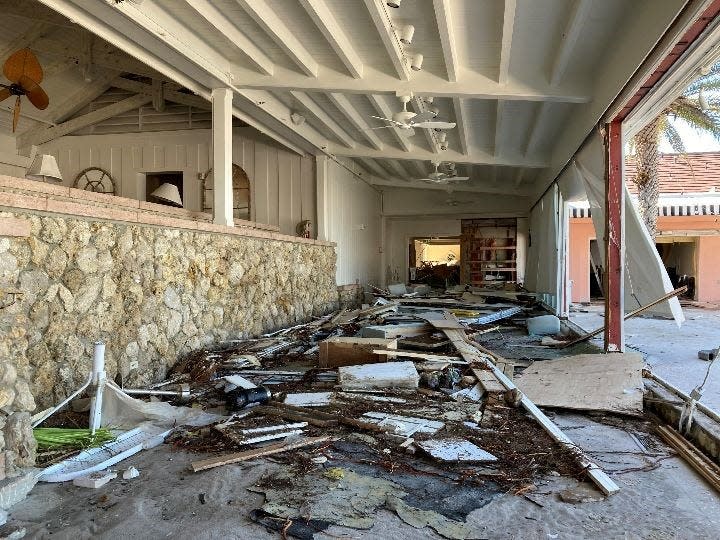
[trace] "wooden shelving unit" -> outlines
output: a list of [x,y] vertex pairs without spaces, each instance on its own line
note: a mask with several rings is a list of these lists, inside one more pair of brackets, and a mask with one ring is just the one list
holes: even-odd
[[517,240],[517,224],[515,219],[498,218],[500,219],[483,219],[461,220],[461,279],[463,283],[478,286],[484,286],[490,284],[498,284],[513,283],[517,281],[517,266],[516,262]]

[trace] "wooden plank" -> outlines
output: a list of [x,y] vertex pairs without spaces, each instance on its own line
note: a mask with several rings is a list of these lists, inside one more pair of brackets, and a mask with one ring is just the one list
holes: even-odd
[[375,349],[371,352],[378,355],[393,356],[399,356],[413,358],[417,358],[430,361],[437,361],[458,364],[467,364],[467,362],[459,357],[455,356],[436,355],[400,350],[389,350]]
[[376,363],[385,361],[384,357],[374,353],[374,349],[397,349],[397,339],[342,337],[335,336],[319,342],[319,357],[318,366],[324,368]]
[[708,458],[699,450],[675,430],[668,426],[660,425],[655,427],[663,439],[678,452],[683,459],[704,478],[707,480],[716,491],[720,492],[720,467]]
[[488,393],[500,393],[505,391],[505,387],[498,380],[491,371],[478,368],[471,368],[471,370],[477,379],[483,390]]
[[[443,329],[444,332],[460,353],[469,363],[482,362],[491,369],[494,375],[507,390],[517,390],[516,385],[492,362],[492,356],[480,350],[486,350],[476,344],[469,342],[464,330],[452,329]],[[521,394],[520,404],[541,426],[556,442],[578,450],[577,446],[526,396]],[[619,492],[619,487],[596,464],[590,461],[581,451],[577,456],[580,465],[584,468],[591,479],[607,496]],[[447,311],[444,318],[448,320],[453,316]],[[434,319],[426,319],[433,325]]]
[[193,472],[197,472],[213,468],[219,466],[250,460],[256,458],[283,452],[316,444],[330,440],[331,436],[321,436],[315,437],[304,438],[294,441],[275,444],[256,449],[235,453],[228,454],[221,456],[193,462],[191,464]]

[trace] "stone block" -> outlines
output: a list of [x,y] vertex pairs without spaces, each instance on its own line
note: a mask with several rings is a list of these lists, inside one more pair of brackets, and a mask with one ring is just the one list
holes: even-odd
[[0,510],[7,510],[17,503],[25,499],[28,494],[38,481],[39,473],[39,469],[28,469],[18,476],[0,481]]

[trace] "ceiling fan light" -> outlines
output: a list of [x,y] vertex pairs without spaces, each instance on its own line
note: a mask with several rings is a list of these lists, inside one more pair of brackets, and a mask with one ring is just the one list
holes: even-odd
[[422,65],[424,57],[421,53],[417,53],[412,56],[411,61],[411,68],[415,71],[419,71],[422,69]]
[[415,27],[411,24],[403,26],[400,30],[400,41],[405,44],[408,45],[412,43],[413,35],[414,37]]
[[151,193],[151,197],[159,199],[165,202],[180,207],[184,206],[177,186],[170,183],[164,183]]
[[45,154],[37,154],[26,173],[26,178],[39,181],[61,183],[63,179],[54,156]]
[[399,8],[402,2],[402,0],[388,0],[386,3],[389,7],[394,8]]

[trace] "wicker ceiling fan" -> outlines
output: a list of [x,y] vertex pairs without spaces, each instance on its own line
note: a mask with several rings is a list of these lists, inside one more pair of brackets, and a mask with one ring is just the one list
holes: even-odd
[[43,71],[35,55],[31,50],[26,48],[13,53],[5,62],[3,66],[3,75],[10,81],[10,85],[0,83],[0,102],[12,96],[16,96],[15,104],[12,111],[13,117],[13,131],[15,133],[20,114],[22,96],[26,96],[35,107],[40,110],[46,109],[49,104],[49,99],[44,90],[40,87],[43,77]]

